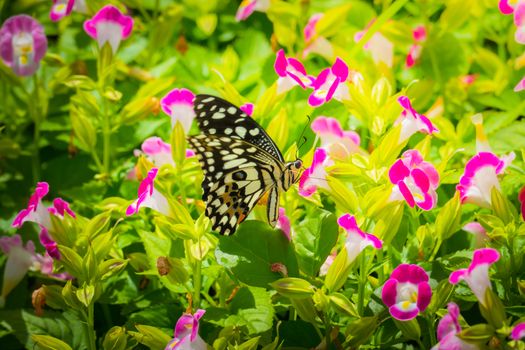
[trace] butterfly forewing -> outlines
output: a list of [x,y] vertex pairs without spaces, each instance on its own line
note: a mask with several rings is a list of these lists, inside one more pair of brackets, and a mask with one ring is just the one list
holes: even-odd
[[252,118],[232,104],[218,97],[209,95],[196,95],[194,103],[196,117],[199,127],[203,134],[223,136],[227,136],[236,139],[241,139],[256,146],[283,163],[284,161],[283,157],[277,146],[260,125]]
[[237,225],[243,221],[261,197],[269,190],[273,193],[271,197],[274,204],[275,212],[268,212],[268,217],[272,218],[271,222],[274,226],[278,213],[278,192],[276,187],[283,171],[282,164],[265,151],[254,145],[237,138],[212,135],[200,135],[187,138],[189,143],[196,153],[204,173],[203,188],[203,199],[206,203],[206,214],[212,222],[212,228],[226,235],[235,232]]

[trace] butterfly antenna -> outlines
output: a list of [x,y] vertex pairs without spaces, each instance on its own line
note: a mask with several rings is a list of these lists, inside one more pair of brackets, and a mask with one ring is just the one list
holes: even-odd
[[308,126],[309,126],[311,122],[311,118],[308,114],[307,117],[308,121],[307,123],[303,128],[303,129],[299,138],[301,140],[302,138],[302,143],[297,147],[296,154],[296,159],[299,159],[299,150],[306,144],[307,140],[307,139],[304,135]]

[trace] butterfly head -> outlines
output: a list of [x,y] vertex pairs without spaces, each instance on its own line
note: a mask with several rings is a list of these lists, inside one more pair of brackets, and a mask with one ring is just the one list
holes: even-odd
[[303,169],[303,163],[301,159],[297,159],[294,161],[286,163],[286,170],[283,174],[283,179],[282,183],[284,188],[284,190],[286,190],[299,180]]

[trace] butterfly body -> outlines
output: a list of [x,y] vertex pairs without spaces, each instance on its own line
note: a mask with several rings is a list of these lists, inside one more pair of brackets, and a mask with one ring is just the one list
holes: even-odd
[[262,196],[268,192],[267,210],[268,222],[273,228],[278,220],[279,193],[288,190],[299,178],[302,163],[300,159],[285,163],[281,153],[273,141],[254,120],[232,104],[215,96],[205,95],[197,95],[194,102],[196,118],[203,134],[188,137],[188,142],[196,153],[204,173],[203,188],[203,199],[206,203],[206,214],[211,220],[213,229],[225,235],[233,234],[239,224],[245,219]]

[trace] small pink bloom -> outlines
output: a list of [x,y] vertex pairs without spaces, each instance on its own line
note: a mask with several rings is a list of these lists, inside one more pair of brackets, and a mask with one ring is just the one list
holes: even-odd
[[476,346],[466,342],[457,337],[457,334],[461,332],[461,328],[458,320],[459,318],[459,307],[454,303],[452,302],[448,304],[448,312],[439,322],[437,330],[437,338],[439,343],[431,349],[434,350],[473,350],[480,349]]
[[47,182],[38,182],[34,192],[31,196],[28,203],[27,208],[20,211],[13,221],[12,226],[16,228],[20,228],[24,222],[29,221],[37,223],[45,227],[51,228],[51,221],[48,210],[44,206],[42,203],[42,199],[46,196],[49,190],[49,186]]
[[488,273],[489,266],[498,261],[500,256],[497,250],[490,248],[485,248],[474,251],[473,260],[467,269],[460,269],[455,271],[450,274],[449,281],[450,283],[455,284],[459,283],[461,280],[465,280],[480,303],[485,305],[485,296],[487,288],[491,288],[491,285]]
[[421,132],[427,134],[432,134],[439,131],[426,116],[420,114],[413,108],[409,99],[407,96],[400,96],[398,99],[399,104],[402,106],[403,110],[400,117],[397,120],[395,124],[401,124],[401,129],[400,138],[399,142],[401,143],[409,139],[411,136],[417,132]]
[[480,223],[476,222],[471,222],[466,224],[461,228],[465,231],[472,234],[474,237],[474,246],[477,248],[481,248],[485,246],[485,242],[489,240],[489,238],[485,229]]
[[520,43],[521,44],[525,44],[525,2],[523,1],[518,1],[515,8],[514,9],[514,23],[516,26],[515,38],[516,42]]
[[462,83],[468,86],[471,85],[477,80],[478,76],[477,74],[469,74],[462,76],[460,79]]
[[308,75],[302,63],[298,60],[294,58],[287,58],[285,55],[284,50],[280,49],[277,53],[274,65],[275,71],[279,77],[277,83],[277,94],[281,94],[289,90],[296,85],[300,86],[304,89],[312,84],[314,78]]
[[330,267],[333,263],[337,255],[337,252],[335,251],[328,256],[322,266],[320,267],[319,276],[324,276],[327,274]]
[[68,202],[58,197],[53,200],[53,206],[48,208],[48,212],[53,215],[58,216],[62,218],[64,217],[66,213],[70,216],[76,219],[76,215],[71,209]]
[[[164,142],[160,137],[149,137],[143,142],[141,147],[142,153],[146,155],[147,159],[151,161],[156,167],[160,167],[166,164],[174,165],[175,164],[172,157],[171,150],[171,144]],[[195,155],[194,151],[190,149],[186,149],[186,159]],[[140,156],[141,152],[139,150],[136,156]]]
[[511,14],[514,12],[514,9],[517,1],[515,0],[500,0],[499,3],[499,9],[502,13],[506,15]]
[[198,309],[195,314],[185,313],[178,319],[174,331],[174,337],[166,346],[165,350],[182,350],[186,349],[197,350],[207,350],[207,345],[198,333],[200,319],[204,314],[206,310]]
[[51,8],[50,15],[50,19],[53,21],[58,21],[64,17],[69,15],[72,12],[75,1],[76,0],[53,0],[53,4]]
[[350,263],[354,261],[361,252],[368,246],[372,246],[376,249],[381,249],[383,242],[372,234],[364,232],[358,227],[355,217],[349,214],[345,214],[338,218],[338,222],[339,226],[346,230],[346,237],[345,246],[348,256],[348,260]]
[[323,16],[325,14],[318,13],[311,16],[307,24],[304,29],[304,39],[306,46],[303,52],[303,58],[305,58],[311,53],[316,53],[328,59],[332,58],[334,54],[333,45],[325,37],[319,36],[316,30],[316,26],[319,21]]
[[312,122],[311,127],[314,132],[321,138],[321,146],[329,151],[331,157],[342,159],[346,158],[351,154],[359,151],[360,137],[355,131],[344,131],[341,126],[338,120],[334,118],[319,116]]
[[518,196],[518,200],[520,203],[521,212],[523,220],[525,220],[525,185],[520,191]]
[[43,226],[41,226],[41,231],[39,235],[39,238],[42,245],[45,249],[48,254],[53,258],[57,260],[60,260],[61,256],[57,244],[51,237],[49,234],[48,230]]
[[289,241],[291,241],[291,228],[290,219],[286,216],[285,209],[281,207],[279,209],[279,217],[276,226],[276,228],[281,229],[288,240]]
[[347,64],[341,59],[337,58],[331,68],[327,68],[320,72],[311,85],[314,89],[314,91],[310,96],[308,102],[312,107],[317,107],[334,98],[339,101],[349,99],[349,91],[346,82],[349,76],[349,72]]
[[194,103],[195,95],[188,89],[183,88],[181,89],[174,89],[161,99],[161,107],[166,114],[171,117],[171,124],[173,129],[177,121],[180,122],[185,132],[188,133],[191,127],[193,121],[196,116],[193,103]]
[[389,176],[391,183],[395,185],[390,199],[397,200],[405,199],[410,207],[418,206],[424,210],[429,210],[435,207],[437,203],[437,195],[436,190],[439,184],[439,174],[432,164],[424,161],[418,150],[409,150],[403,153],[402,158],[397,160],[392,166],[389,171]]
[[517,341],[525,338],[525,322],[522,322],[518,324],[512,329],[511,336],[512,339]]
[[[364,45],[363,48],[371,54],[373,60],[377,65],[381,62],[385,64],[389,67],[393,67],[394,50],[394,46],[392,42],[387,39],[384,35],[379,32],[375,32],[372,36]],[[357,32],[354,36],[354,41],[359,42],[367,32],[369,27],[375,22],[375,18],[366,26],[364,30]]]
[[322,148],[317,148],[314,153],[312,165],[302,173],[299,183],[299,194],[305,197],[311,196],[317,189],[318,187],[326,189],[329,189],[326,178],[327,173],[325,168],[329,166],[333,165],[333,161],[328,158],[327,151]]
[[515,93],[516,92],[519,92],[525,90],[525,76],[514,88]]
[[253,12],[257,11],[261,12],[265,12],[269,9],[270,5],[270,0],[243,0],[240,5],[237,11],[236,16],[236,21],[242,21],[248,18]]
[[500,190],[500,184],[497,176],[503,172],[507,166],[514,158],[514,152],[506,157],[499,158],[494,154],[490,152],[479,152],[467,162],[464,173],[461,177],[459,183],[456,188],[460,193],[462,203],[473,203],[483,207],[490,207],[491,203],[491,192],[493,188]]
[[432,292],[429,282],[429,277],[425,270],[417,265],[409,264],[402,264],[394,269],[390,277],[383,286],[382,293],[382,300],[389,309],[390,314],[396,319],[403,321],[410,320],[416,317],[419,313],[424,311],[430,303]]
[[254,105],[251,103],[246,103],[242,105],[238,108],[246,114],[250,116],[252,116],[254,108]]
[[140,183],[138,191],[138,198],[132,204],[127,207],[126,214],[128,216],[134,214],[138,212],[141,206],[144,207],[150,208],[168,216],[170,215],[170,209],[169,204],[165,196],[156,190],[154,186],[154,181],[157,175],[158,169],[153,167],[148,173],[145,179]]
[[10,66],[14,73],[20,76],[28,76],[34,74],[38,68],[40,60],[43,58],[47,50],[47,39],[44,32],[44,29],[40,23],[32,17],[27,15],[18,15],[9,18],[5,21],[0,29],[0,55],[6,65]]
[[412,35],[413,33],[414,44],[411,45],[409,52],[406,58],[405,67],[410,68],[415,65],[416,62],[419,58],[421,54],[423,48],[422,43],[426,41],[427,35],[426,30],[424,26],[420,25],[413,30]]
[[94,17],[84,22],[84,29],[88,35],[97,40],[100,49],[107,42],[111,47],[114,54],[117,50],[121,41],[129,37],[131,33],[134,23],[133,18],[125,15],[116,7],[112,5],[106,5],[96,13]]

